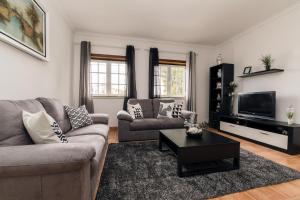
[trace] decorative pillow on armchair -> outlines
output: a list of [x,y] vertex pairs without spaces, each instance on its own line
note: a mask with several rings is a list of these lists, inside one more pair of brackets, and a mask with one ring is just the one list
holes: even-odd
[[166,103],[160,102],[160,105],[158,114],[157,118],[173,118],[172,114],[173,114],[174,103]]
[[24,125],[27,131],[34,142],[34,143],[38,144],[59,143],[68,143],[68,141],[59,126],[53,118],[44,111],[43,111],[36,113],[31,113],[24,111],[23,110],[22,116]]
[[139,103],[138,104],[132,105],[133,104],[128,104],[128,111],[130,115],[131,115],[133,119],[143,119],[143,114],[142,109]]
[[72,129],[76,129],[90,125],[94,124],[93,123],[93,121],[91,117],[86,109],[85,105],[84,105],[77,108],[73,108],[68,106],[64,106],[65,109],[70,120],[70,121],[72,128]]

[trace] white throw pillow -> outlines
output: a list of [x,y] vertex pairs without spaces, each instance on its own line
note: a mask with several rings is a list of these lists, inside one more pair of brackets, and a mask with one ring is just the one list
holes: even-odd
[[43,111],[36,113],[31,113],[24,111],[22,113],[23,122],[26,129],[33,141],[37,144],[59,143],[68,143],[67,139],[58,125],[53,118],[44,111]]
[[133,119],[143,119],[143,114],[142,109],[139,103],[138,104],[132,105],[133,104],[128,104],[128,111],[130,115],[131,115]]
[[158,114],[157,118],[173,118],[172,113],[173,115],[173,111],[174,103],[166,103],[160,102],[160,105]]

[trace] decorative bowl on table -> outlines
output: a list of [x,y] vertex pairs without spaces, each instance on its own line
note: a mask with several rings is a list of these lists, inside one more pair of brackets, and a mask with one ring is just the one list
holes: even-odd
[[186,132],[187,136],[193,138],[198,138],[202,137],[203,129],[195,127],[190,127]]
[[200,123],[202,124],[190,124],[189,127],[186,128],[186,133],[188,137],[195,138],[201,138],[203,133],[203,129],[204,130],[208,127],[208,123],[204,122]]

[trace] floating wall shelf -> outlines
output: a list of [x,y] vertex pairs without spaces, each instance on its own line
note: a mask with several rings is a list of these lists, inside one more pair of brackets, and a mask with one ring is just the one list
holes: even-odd
[[268,74],[277,73],[284,72],[284,70],[282,69],[274,69],[276,68],[268,70],[254,72],[249,74],[245,74],[237,77],[244,78],[256,76]]

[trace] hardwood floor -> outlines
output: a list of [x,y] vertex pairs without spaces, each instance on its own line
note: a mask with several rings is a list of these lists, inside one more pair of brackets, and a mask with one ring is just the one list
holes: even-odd
[[[253,189],[246,191],[232,194],[217,198],[213,200],[300,200],[300,179],[293,181],[289,182],[265,187]],[[282,153],[253,143],[248,141],[219,132],[215,130],[211,130],[217,133],[233,139],[239,141],[241,144],[241,148],[247,150],[265,158],[286,166],[294,169],[300,171],[300,155],[296,155],[294,156]],[[117,128],[111,128],[109,136],[109,143],[118,143]]]

